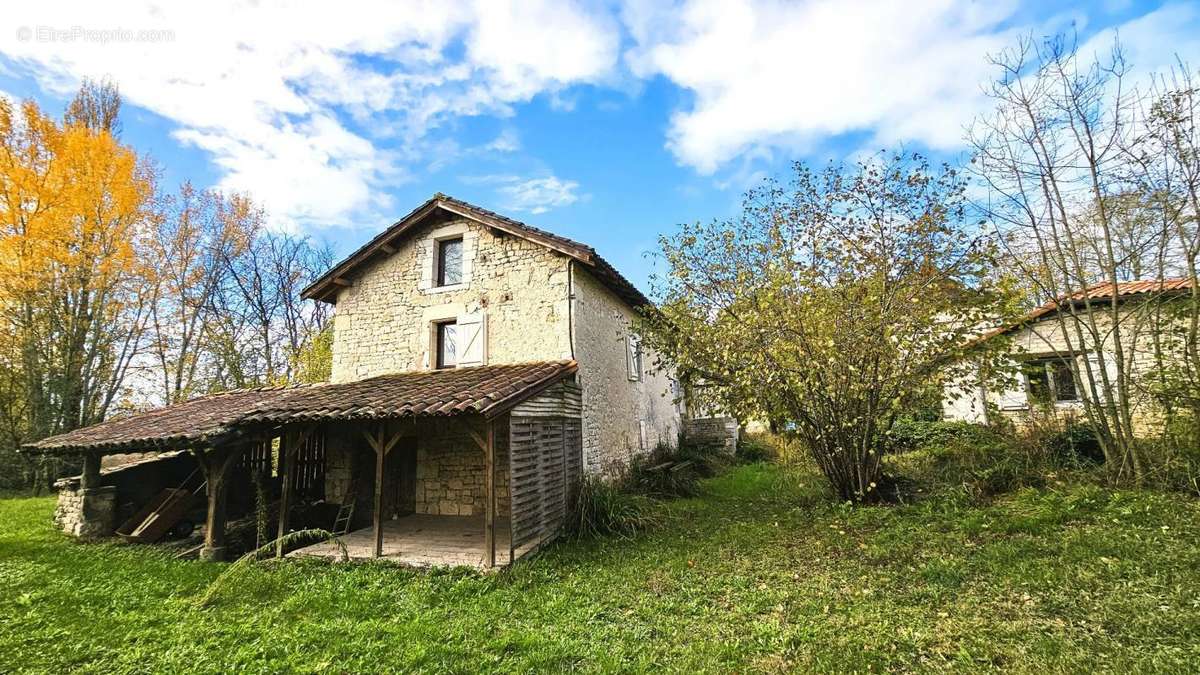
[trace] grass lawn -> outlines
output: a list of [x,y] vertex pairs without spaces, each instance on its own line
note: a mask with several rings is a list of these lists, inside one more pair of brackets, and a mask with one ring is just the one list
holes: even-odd
[[980,507],[948,494],[912,506],[852,508],[831,504],[817,475],[771,465],[749,465],[707,482],[703,498],[664,503],[665,524],[635,539],[561,544],[508,572],[486,577],[462,571],[415,572],[379,564],[332,565],[308,560],[258,564],[221,586],[211,607],[198,609],[197,599],[226,565],[169,559],[151,547],[75,544],[51,529],[51,498],[0,500],[0,671],[318,671],[409,670],[455,671],[552,669],[613,670],[971,670],[975,669],[1185,671],[1200,665],[1200,502],[1181,496],[1074,486],[1019,491]]

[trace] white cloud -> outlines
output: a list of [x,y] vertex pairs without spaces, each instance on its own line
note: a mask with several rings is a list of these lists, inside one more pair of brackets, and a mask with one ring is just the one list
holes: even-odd
[[882,139],[915,139],[937,148],[956,147],[962,139],[962,126],[980,109],[979,87],[989,74],[984,56],[1012,41],[1013,31],[1000,26],[1015,10],[1014,2],[964,3],[939,0],[898,3],[886,0],[851,3],[828,0],[803,2],[690,0],[664,13],[656,2],[636,2],[623,13],[637,45],[626,56],[634,70],[643,76],[662,74],[694,94],[692,106],[673,115],[667,144],[681,161],[707,173],[756,145],[806,145],[829,135],[871,130]]
[[462,176],[458,179],[465,184],[492,185],[500,197],[501,207],[509,211],[537,214],[545,213],[551,209],[570,205],[580,200],[579,183],[573,180],[565,180],[553,175],[534,177],[524,177],[508,174],[491,174],[475,176]]
[[485,145],[483,149],[490,151],[502,153],[510,153],[520,150],[521,144],[519,136],[515,129],[510,128],[506,128],[494,139]]
[[[508,112],[510,105],[578,83],[603,81],[618,62],[619,31],[613,20],[580,5],[557,2],[385,2],[381,0],[319,5],[288,1],[252,3],[230,0],[223,3],[139,3],[113,7],[94,2],[24,3],[6,9],[5,25],[17,28],[0,31],[0,51],[49,90],[68,95],[83,76],[115,78],[126,100],[177,123],[176,137],[205,151],[222,170],[221,188],[251,191],[284,225],[347,225],[390,207],[387,187],[406,179],[407,167],[420,161],[431,131],[458,116]],[[152,41],[140,39],[138,31],[161,28],[171,32]],[[124,32],[78,34],[74,27]]]
[[[625,61],[641,78],[662,75],[691,93],[694,100],[672,116],[666,145],[682,163],[708,174],[754,149],[782,147],[803,153],[833,135],[867,133],[871,147],[916,141],[934,149],[951,150],[962,148],[965,126],[991,107],[981,88],[996,73],[986,59],[1028,34],[1039,36],[1081,25],[1086,18],[1076,13],[1051,16],[1041,24],[1021,23],[1018,2],[967,3],[944,0],[843,2],[839,0],[788,2],[781,0],[684,0],[670,5],[654,0],[632,0],[621,13],[634,41]],[[1133,61],[1161,69],[1177,50],[1198,52],[1196,7],[1170,4],[1118,28]],[[1111,45],[1113,31],[1103,31],[1084,48]]]

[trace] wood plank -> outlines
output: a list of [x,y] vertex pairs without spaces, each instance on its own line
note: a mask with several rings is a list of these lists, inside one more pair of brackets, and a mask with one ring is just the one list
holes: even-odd
[[495,567],[496,552],[495,547],[495,520],[496,512],[495,485],[495,421],[488,421],[486,431],[485,460],[485,492],[486,506],[485,547],[488,567]]
[[376,452],[376,466],[373,523],[374,533],[374,542],[373,557],[377,558],[382,555],[383,541],[382,518],[382,495],[384,479],[384,464],[386,456],[384,438],[386,424],[380,424],[376,441],[372,444]]
[[295,461],[294,457],[298,449],[295,445],[296,434],[285,434],[280,439],[281,444],[280,461],[281,493],[279,512],[278,528],[276,544],[276,558],[283,558],[283,537],[286,536],[291,497],[293,490],[293,465]]

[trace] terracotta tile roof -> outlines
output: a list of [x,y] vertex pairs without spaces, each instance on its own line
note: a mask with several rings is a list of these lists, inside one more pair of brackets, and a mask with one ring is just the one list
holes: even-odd
[[632,307],[639,307],[652,304],[634,285],[605,260],[590,246],[531,226],[495,212],[443,194],[438,193],[372,239],[336,265],[328,272],[303,290],[302,298],[331,301],[338,287],[337,279],[353,274],[356,268],[378,254],[387,253],[391,243],[438,209],[474,220],[509,233],[537,242],[578,260],[606,286]]
[[[1081,304],[1086,300],[1110,300],[1114,297],[1113,284],[1105,281],[1088,287],[1081,291],[1049,301],[1032,310],[1018,320],[984,333],[971,342],[978,343],[998,335],[1004,334],[1055,313],[1058,308]],[[1119,299],[1152,294],[1178,294],[1191,290],[1190,280],[1186,278],[1172,278],[1157,280],[1140,280],[1117,283],[1115,296]]]
[[210,445],[233,439],[248,430],[286,423],[344,420],[383,419],[478,414],[490,417],[501,413],[576,371],[575,361],[556,361],[389,374],[353,382],[239,390],[201,397],[183,403],[107,421],[25,445],[28,450],[43,452],[65,452],[93,450],[111,453],[133,450],[172,449],[192,445]]

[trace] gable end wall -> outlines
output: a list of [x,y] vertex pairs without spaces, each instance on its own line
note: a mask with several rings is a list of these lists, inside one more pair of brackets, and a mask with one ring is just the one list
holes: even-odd
[[[390,373],[429,368],[432,322],[475,312],[486,314],[487,364],[502,364],[570,358],[567,320],[568,306],[567,258],[545,247],[517,237],[503,235],[473,221],[461,220],[422,227],[405,239],[396,252],[365,267],[338,296],[334,320],[332,382],[344,382]],[[451,290],[431,288],[433,237],[459,234],[464,238],[464,273],[469,269],[468,282]]]

